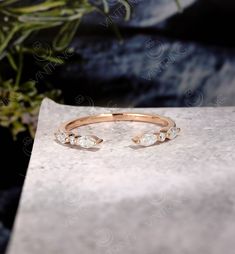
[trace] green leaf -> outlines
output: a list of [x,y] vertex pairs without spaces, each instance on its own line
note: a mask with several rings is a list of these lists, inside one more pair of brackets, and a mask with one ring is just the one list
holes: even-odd
[[8,32],[8,34],[3,42],[0,46],[0,57],[2,53],[8,45],[8,44],[13,37],[16,33],[18,31],[21,29],[21,25],[15,24],[12,29]]
[[180,13],[181,11],[182,13],[182,7],[180,1],[181,0],[175,0],[177,7]]
[[11,53],[7,53],[7,57],[8,61],[12,68],[12,70],[13,68],[16,72],[17,70],[18,69],[14,59]]
[[62,26],[59,32],[53,42],[53,47],[58,51],[64,50],[71,42],[75,34],[80,23],[80,20],[81,19],[66,23],[64,26]]
[[2,1],[4,2],[0,3],[0,7],[5,7],[15,3],[21,0],[9,0],[7,1]]
[[9,10],[13,12],[18,13],[25,14],[35,12],[39,12],[48,10],[52,8],[60,7],[65,5],[65,1],[46,1],[36,5],[23,7],[17,8],[10,8]]
[[118,2],[119,2],[125,7],[126,11],[125,19],[127,22],[130,18],[131,14],[131,7],[127,0],[118,0]]
[[21,122],[17,121],[16,121],[12,123],[13,128],[12,131],[14,139],[16,139],[16,136],[21,132],[25,131],[26,129],[26,128]]
[[107,14],[109,11],[109,6],[107,0],[102,0],[104,8],[104,12]]

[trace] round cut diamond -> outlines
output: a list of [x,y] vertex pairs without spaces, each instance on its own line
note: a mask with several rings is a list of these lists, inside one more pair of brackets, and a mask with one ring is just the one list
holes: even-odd
[[166,134],[162,132],[160,132],[158,136],[158,140],[161,142],[164,142],[166,138]]
[[167,134],[167,138],[169,139],[173,139],[177,136],[178,132],[178,129],[176,127],[172,127],[168,130]]
[[95,138],[94,138],[91,136],[82,136],[77,139],[77,144],[82,147],[85,148],[90,148],[96,145],[96,141]]
[[139,142],[140,145],[145,146],[150,146],[156,143],[157,141],[157,136],[155,134],[149,133],[145,133],[147,134],[144,134],[140,137]]
[[75,145],[76,141],[76,140],[75,136],[71,135],[70,137],[69,135],[69,141],[71,145]]

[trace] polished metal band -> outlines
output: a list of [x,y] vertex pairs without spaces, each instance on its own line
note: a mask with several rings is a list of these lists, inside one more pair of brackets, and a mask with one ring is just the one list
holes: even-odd
[[84,136],[80,136],[73,133],[73,130],[82,126],[91,124],[104,122],[123,121],[128,121],[141,122],[152,123],[162,127],[158,132],[145,133],[139,136],[132,138],[135,143],[144,146],[150,146],[158,142],[163,142],[167,139],[172,139],[176,137],[180,131],[176,126],[175,122],[171,119],[167,117],[163,116],[150,114],[128,113],[110,113],[108,114],[102,114],[83,117],[71,120],[61,124],[59,128],[55,134],[57,141],[63,144],[77,145],[84,148],[91,148],[103,141],[104,140],[94,135]]

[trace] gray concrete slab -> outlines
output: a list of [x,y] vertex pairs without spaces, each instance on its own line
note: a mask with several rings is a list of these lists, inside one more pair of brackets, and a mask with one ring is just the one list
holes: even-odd
[[[234,238],[235,232],[235,171],[234,167],[235,157],[235,107],[213,108],[166,108],[116,109],[93,107],[76,107],[59,105],[47,99],[42,103],[36,137],[11,241],[8,250],[8,254],[105,254],[121,253],[132,254],[219,254],[224,253],[233,254],[235,246]],[[60,145],[54,141],[53,132],[59,123],[72,118],[91,114],[117,111],[128,111],[163,114],[173,118],[182,130],[181,135],[174,140],[163,144],[137,150],[131,145],[130,137],[141,130],[148,129],[153,126],[138,123],[126,122],[96,124],[84,127],[82,131],[96,133],[105,140],[98,150],[92,151],[71,148]]]

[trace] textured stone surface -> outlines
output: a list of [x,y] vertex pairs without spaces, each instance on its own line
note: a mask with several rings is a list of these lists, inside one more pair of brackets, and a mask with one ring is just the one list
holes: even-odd
[[45,99],[40,112],[37,132],[12,239],[8,254],[72,254],[76,253],[97,254],[121,253],[150,254],[193,254],[204,253],[209,254],[234,253],[235,245],[234,241],[235,227],[234,215],[235,211],[235,176],[234,167],[235,157],[234,153],[235,145],[235,108],[180,108],[119,109],[125,111],[144,112],[162,114],[172,117],[182,129],[182,134],[174,140],[151,147],[138,149],[132,146],[129,138],[141,130],[150,130],[154,126],[131,122],[105,123],[84,127],[81,133],[97,133],[105,140],[99,149],[90,151],[66,147],[53,141],[53,132],[59,123],[68,119],[89,114],[120,111],[118,109],[104,108],[62,106]]

